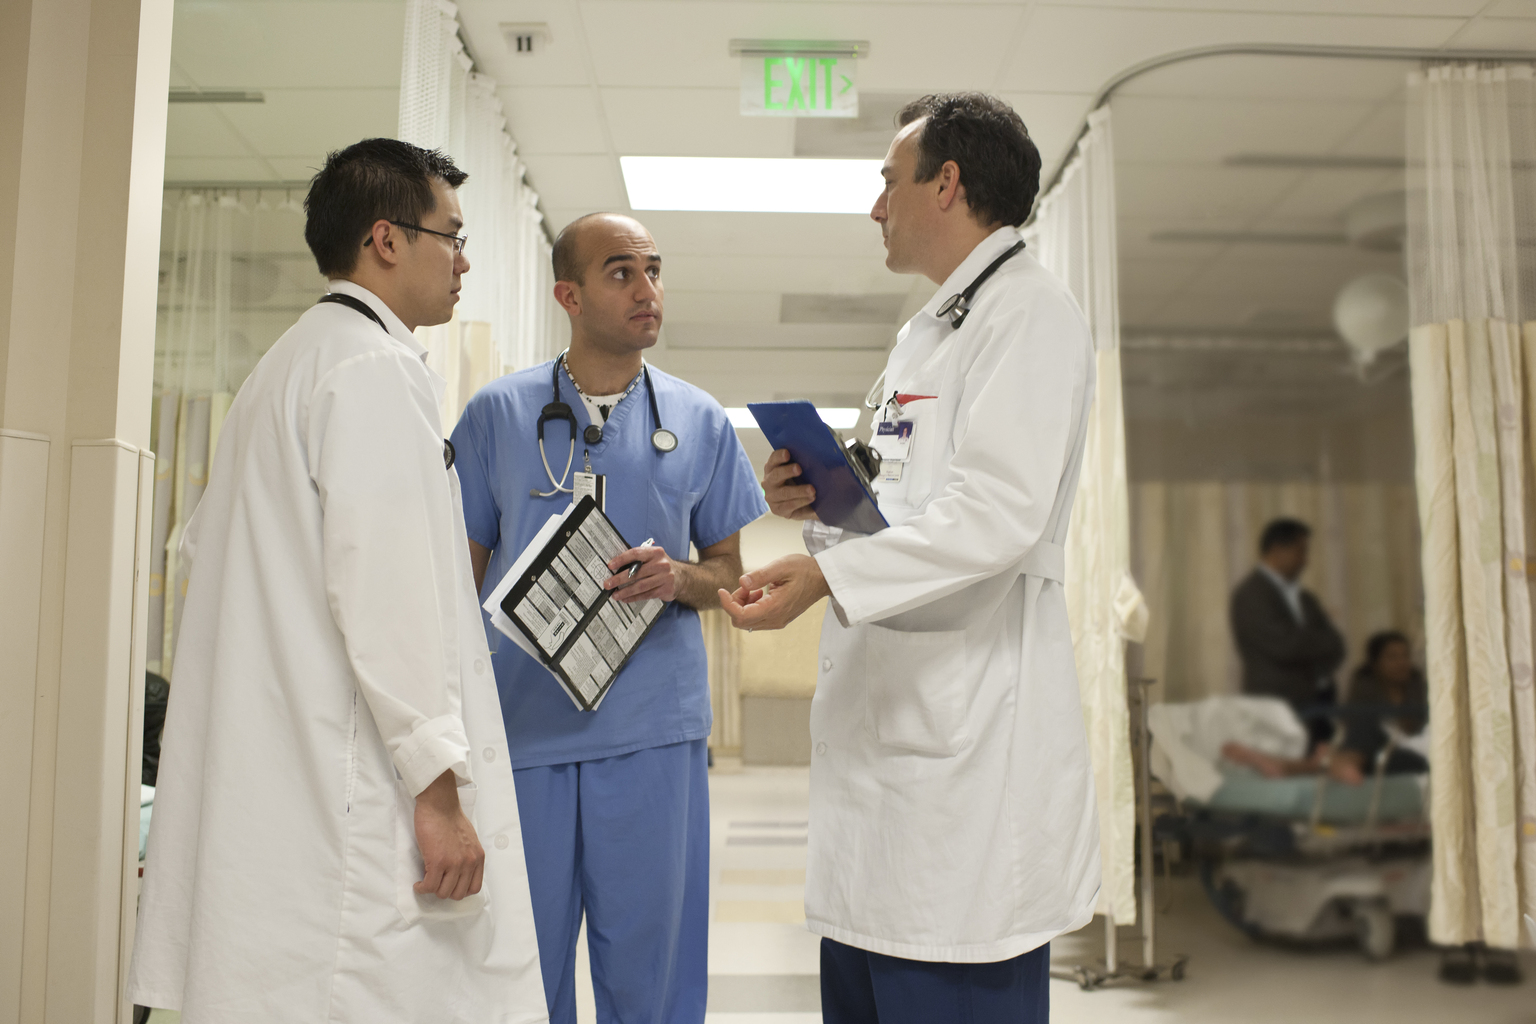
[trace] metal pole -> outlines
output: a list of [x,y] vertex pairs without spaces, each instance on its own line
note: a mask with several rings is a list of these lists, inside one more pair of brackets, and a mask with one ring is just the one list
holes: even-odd
[[1105,929],[1105,960],[1107,973],[1113,975],[1118,969],[1117,931],[1113,911],[1104,915]]
[[1138,779],[1139,789],[1138,800],[1141,822],[1141,890],[1140,909],[1142,929],[1144,969],[1150,972],[1156,970],[1155,949],[1155,909],[1152,822],[1150,792],[1148,710],[1148,689],[1155,681],[1147,679],[1138,679],[1139,722],[1138,753]]

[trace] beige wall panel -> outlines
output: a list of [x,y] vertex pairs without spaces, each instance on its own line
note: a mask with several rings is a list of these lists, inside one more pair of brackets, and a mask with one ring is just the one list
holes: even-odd
[[0,679],[0,780],[0,821],[7,823],[0,831],[0,1020],[18,1019],[20,1003],[27,850],[34,697],[36,682],[49,450],[48,438],[0,429],[0,581]]
[[135,691],[142,697],[142,676],[133,680],[135,606],[141,464],[140,451],[119,441],[76,441],[71,458],[69,534],[58,714],[60,725],[56,764],[45,1021],[51,1024],[107,1024],[118,1019],[125,800],[125,770],[130,754],[130,709]]

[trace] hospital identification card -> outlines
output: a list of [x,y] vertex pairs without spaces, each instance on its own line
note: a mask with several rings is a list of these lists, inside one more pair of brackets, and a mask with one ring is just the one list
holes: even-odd
[[910,420],[899,420],[878,422],[871,446],[881,457],[882,463],[891,462],[904,463],[910,459],[914,429],[914,422]]

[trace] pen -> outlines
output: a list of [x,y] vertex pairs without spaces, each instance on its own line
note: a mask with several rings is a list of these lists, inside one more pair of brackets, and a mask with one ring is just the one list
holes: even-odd
[[[641,562],[635,561],[629,567],[627,579],[633,579],[641,566]],[[648,547],[654,545],[654,538],[648,538],[640,547]]]

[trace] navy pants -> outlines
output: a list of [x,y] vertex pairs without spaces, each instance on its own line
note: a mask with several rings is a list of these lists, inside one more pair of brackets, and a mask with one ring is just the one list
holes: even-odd
[[1049,1017],[1049,943],[1010,960],[988,963],[958,963],[915,961],[866,951],[822,938],[820,968],[823,1024],[1047,1024]]

